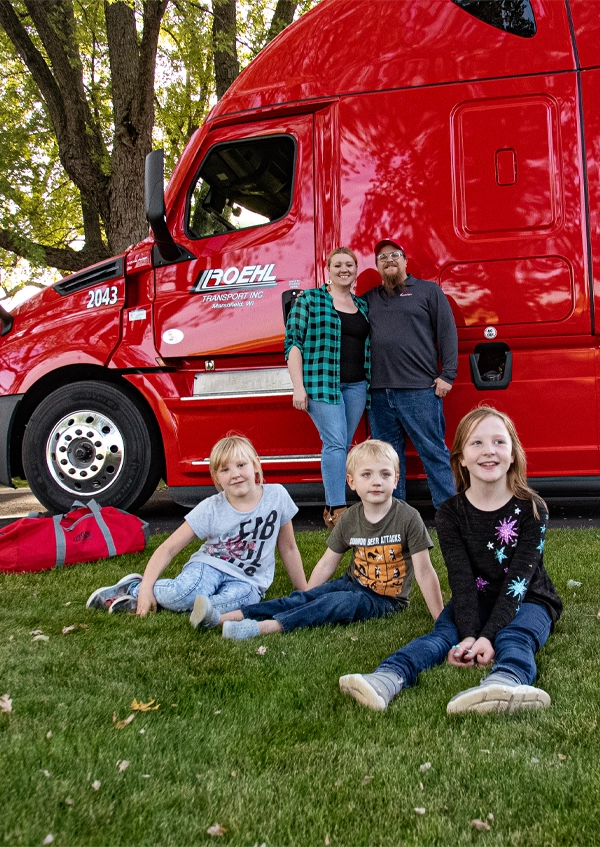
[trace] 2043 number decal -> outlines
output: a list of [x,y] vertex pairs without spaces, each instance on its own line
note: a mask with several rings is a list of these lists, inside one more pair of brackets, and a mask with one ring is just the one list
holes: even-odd
[[118,287],[115,286],[100,287],[92,289],[87,293],[88,301],[86,307],[88,309],[117,304],[118,298]]

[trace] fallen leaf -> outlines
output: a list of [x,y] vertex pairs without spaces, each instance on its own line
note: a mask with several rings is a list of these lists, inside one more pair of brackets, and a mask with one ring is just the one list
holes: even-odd
[[[284,655],[286,655],[285,651],[281,651],[282,655],[286,656]],[[600,612],[599,615],[600,617]]]
[[129,767],[130,763],[131,762],[127,760],[117,761],[117,767],[118,765],[119,772],[123,772]]
[[41,629],[38,629],[31,631],[28,633],[32,636],[40,635],[44,633],[43,632]]
[[557,753],[559,760],[563,761],[568,759],[568,756],[564,755],[565,754]]
[[0,696],[0,711],[3,713],[8,713],[12,712],[12,700],[8,693]]
[[41,634],[33,637],[32,641],[39,641],[48,642],[49,640],[49,636]]
[[490,831],[491,829],[490,825],[485,821],[480,820],[482,819],[474,819],[470,821],[470,826],[473,827],[479,831]]
[[214,714],[217,715],[221,714],[222,710],[216,710],[215,709]]
[[359,640],[357,636],[351,636],[350,640],[354,642],[358,641]]
[[[597,614],[597,618],[600,619],[600,609]],[[8,640],[12,640],[12,635],[11,638]]]
[[324,841],[325,847],[330,847],[331,842],[328,834],[326,834]]
[[101,786],[101,782],[99,780],[95,780],[92,784],[92,786],[93,790],[97,791],[99,790]]
[[65,800],[65,804],[69,805],[70,806],[74,804],[74,802],[72,798],[68,797]]
[[424,786],[421,780],[419,783],[419,786],[420,790],[424,790]]
[[122,729],[132,722],[135,717],[135,713],[132,713],[126,718],[115,723],[115,729]]
[[117,719],[117,715],[116,711],[114,711],[112,717],[112,722],[115,723]]
[[[14,640],[14,636],[12,635],[10,635],[8,639],[9,642],[12,642]],[[600,611],[599,613],[599,618],[600,616]]]
[[263,655],[266,653],[267,649],[267,647],[265,646],[259,646],[256,652],[259,655]]
[[140,729],[139,734],[145,734],[145,728],[141,728],[143,729]]
[[146,703],[139,701],[135,698],[134,698],[131,704],[132,710],[145,712],[159,709],[160,704],[153,705],[156,701],[152,699]]
[[66,607],[70,606],[72,601],[69,601],[64,604],[65,608]]
[[426,809],[423,807],[415,807],[414,810],[417,814],[422,815],[423,815],[426,813]]
[[372,782],[373,776],[371,775],[367,775],[363,778],[362,783],[363,787],[364,786],[370,783],[371,780]]
[[537,764],[539,763],[539,759],[534,757],[531,758],[531,763],[533,764]]
[[79,626],[81,629],[85,629],[89,628],[89,625],[84,623],[79,624]]
[[480,749],[481,754],[482,753],[485,753],[490,754],[491,751],[488,749]]
[[150,778],[150,774],[141,774],[142,778],[146,778],[144,779]]
[[231,771],[231,775],[232,777],[236,777],[237,776],[237,772],[235,771]]
[[42,842],[43,845],[47,845],[51,844],[54,840],[54,836],[53,835],[49,833],[44,839]]
[[228,830],[217,823],[208,828],[206,832],[212,836],[222,836]]
[[62,633],[63,635],[68,633],[71,632],[77,628],[76,624],[73,625],[62,627]]
[[487,818],[489,821],[493,821],[494,820],[494,816],[493,813],[488,813]]
[[582,582],[570,579],[569,578],[566,585],[568,589],[570,589],[577,588],[582,586]]
[[52,732],[51,730],[47,732],[45,737],[49,740],[52,736]]
[[354,810],[355,806],[353,803],[349,803],[348,806],[349,811],[352,812]]
[[421,772],[425,772],[430,769],[431,769],[432,765],[430,761],[420,765],[419,769]]
[[41,771],[46,778],[48,778],[51,776],[50,772],[46,769],[42,769]]

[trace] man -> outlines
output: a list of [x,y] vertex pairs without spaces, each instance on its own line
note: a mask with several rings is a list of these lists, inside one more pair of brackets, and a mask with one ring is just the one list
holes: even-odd
[[449,452],[444,440],[445,428],[442,400],[451,389],[457,371],[458,353],[457,330],[449,303],[440,287],[433,282],[417,279],[407,273],[407,261],[405,251],[397,241],[387,238],[375,244],[375,253],[377,268],[382,278],[382,285],[367,292],[364,296],[368,304],[371,333],[371,405],[369,420],[373,438],[390,442],[400,456],[400,478],[393,495],[404,500],[406,496],[406,462],[405,439],[410,438],[424,466],[433,502],[436,508],[456,492],[449,461]]

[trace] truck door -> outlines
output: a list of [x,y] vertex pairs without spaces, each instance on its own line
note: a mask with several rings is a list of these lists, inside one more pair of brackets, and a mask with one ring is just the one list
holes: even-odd
[[318,467],[319,444],[315,431],[291,405],[291,387],[283,354],[284,328],[282,294],[315,285],[315,251],[313,184],[313,119],[311,115],[214,128],[204,139],[176,205],[183,210],[172,231],[177,241],[193,258],[156,268],[155,311],[155,344],[164,362],[175,369],[180,388],[177,396],[165,400],[177,422],[181,470],[184,474],[204,471],[211,446],[231,429],[250,437],[267,466],[289,464],[293,475],[308,455]]

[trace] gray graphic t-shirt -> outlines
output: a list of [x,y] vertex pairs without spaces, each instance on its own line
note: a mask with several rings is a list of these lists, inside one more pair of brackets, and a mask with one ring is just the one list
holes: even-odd
[[334,552],[343,553],[352,546],[354,553],[348,571],[349,578],[376,593],[398,601],[402,605],[407,605],[413,576],[412,554],[430,549],[433,545],[419,513],[405,502],[394,498],[390,510],[379,522],[372,524],[365,517],[362,503],[355,504],[344,513],[329,537],[328,545]]
[[264,484],[262,499],[251,512],[240,512],[233,508],[222,491],[199,503],[185,518],[197,537],[206,539],[205,543],[191,556],[190,561],[201,561],[219,570],[255,585],[263,596],[274,578],[276,544],[280,528],[284,525],[297,513],[298,509],[286,490],[280,484]]

